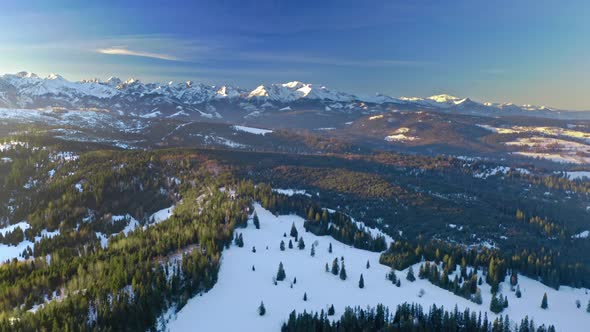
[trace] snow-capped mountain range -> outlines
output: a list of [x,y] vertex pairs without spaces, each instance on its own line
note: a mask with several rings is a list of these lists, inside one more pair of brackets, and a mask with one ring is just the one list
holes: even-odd
[[174,83],[145,83],[135,79],[122,80],[113,76],[105,81],[95,79],[72,82],[55,73],[43,78],[28,72],[0,75],[0,108],[36,109],[56,108],[75,109],[98,109],[114,111],[122,115],[158,117],[157,116],[187,116],[194,115],[209,118],[223,118],[222,111],[233,110],[243,110],[247,116],[257,116],[263,112],[284,111],[302,107],[324,111],[382,111],[388,109],[454,111],[461,113],[492,115],[496,116],[501,114],[558,117],[564,115],[559,111],[539,106],[476,102],[468,98],[460,98],[448,95],[438,95],[425,98],[413,97],[404,97],[396,98],[384,95],[364,96],[332,90],[326,87],[296,81],[280,84],[261,85],[252,90],[244,89],[227,85],[215,86],[192,82]]

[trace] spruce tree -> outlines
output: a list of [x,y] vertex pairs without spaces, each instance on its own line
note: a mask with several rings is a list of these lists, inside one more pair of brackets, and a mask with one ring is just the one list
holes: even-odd
[[390,280],[393,284],[396,284],[397,280],[397,275],[396,277],[395,269],[391,268],[390,273],[389,271],[386,275],[386,279]]
[[542,299],[541,308],[543,309],[547,309],[548,307],[548,302],[547,295],[545,292]]
[[503,307],[505,308],[509,307],[507,306],[509,305],[507,296],[505,296],[503,302]]
[[498,299],[498,298],[495,293],[491,299],[490,306],[490,311],[491,311],[497,314],[501,312],[503,309],[503,305],[502,300]]
[[284,269],[283,264],[284,263],[280,262],[279,267],[277,273],[276,280],[278,281],[282,281],[286,278],[286,274]]
[[252,252],[255,253],[256,253],[256,249],[254,245],[252,248]]
[[[423,279],[427,277],[427,275],[425,270],[425,266],[423,263],[421,266],[420,264],[419,272],[418,274],[420,279]],[[457,274],[455,277],[457,278]]]
[[253,264],[252,269],[252,271],[255,271],[255,266]]
[[299,250],[303,250],[305,248],[305,244],[303,239],[304,238],[300,237],[298,242],[298,246]]
[[339,267],[338,260],[339,259],[335,258],[332,264],[332,266],[331,270],[332,274],[337,275],[338,275],[340,270]]
[[266,312],[265,306],[264,305],[262,301],[260,305],[258,308],[258,312],[260,316],[264,316]]
[[329,266],[327,262],[325,265],[325,272],[329,272]]
[[303,301],[307,301],[307,293],[305,292],[303,297]]
[[369,260],[367,260],[366,267],[366,269],[369,269],[370,268],[370,264]]
[[412,266],[410,266],[407,273],[406,279],[411,282],[414,282],[416,279],[414,275],[413,269]]
[[339,276],[341,280],[346,280],[347,278],[347,274],[345,268],[344,263],[342,263],[342,267],[341,267]]
[[297,282],[296,276],[293,281],[293,284],[296,284]]
[[515,294],[517,298],[521,298],[522,295],[521,292],[519,285],[517,285]]
[[329,246],[328,252],[331,253],[332,253],[333,249],[332,251],[332,243],[330,243]]
[[516,286],[518,283],[518,276],[517,274],[513,269],[510,280],[510,284],[513,286]]
[[260,224],[259,219],[255,211],[253,218],[253,223],[256,228],[256,229],[260,229]]
[[312,244],[310,255],[313,257],[315,256],[315,245]]
[[292,226],[290,232],[290,236],[296,238],[298,237],[298,232],[295,226],[294,222],[293,221]]
[[244,243],[243,241],[243,237],[241,233],[240,234],[236,234],[236,236],[234,240],[234,244],[238,246],[239,247],[243,247]]
[[288,248],[291,249],[293,249],[293,244],[291,239],[290,239],[288,244]]
[[359,284],[359,288],[363,289],[364,287],[364,283],[363,274],[360,275]]
[[285,244],[283,240],[281,240],[280,245],[280,250],[283,251],[285,250]]
[[329,307],[329,308],[327,312],[328,317],[329,316],[333,316],[335,314],[335,310],[333,304]]
[[396,287],[401,287],[401,280],[398,278],[396,282]]
[[590,301],[589,299],[586,310],[589,314],[590,312]]
[[472,297],[472,301],[477,304],[481,305],[483,301],[482,300],[481,289],[479,288],[477,288],[476,292]]

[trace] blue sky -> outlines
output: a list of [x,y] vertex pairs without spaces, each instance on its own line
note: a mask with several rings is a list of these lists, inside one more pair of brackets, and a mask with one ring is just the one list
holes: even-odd
[[58,73],[70,79],[121,77],[135,77],[148,81],[178,81],[191,80],[214,84],[227,83],[254,88],[257,84],[299,80],[357,93],[423,96],[442,93],[471,97],[478,100],[538,104],[570,109],[590,109],[590,1],[502,0],[491,1],[469,0],[392,0],[386,1],[364,0],[285,1],[273,0],[243,1],[151,1],[3,0],[0,14],[0,74],[27,70],[41,74]]

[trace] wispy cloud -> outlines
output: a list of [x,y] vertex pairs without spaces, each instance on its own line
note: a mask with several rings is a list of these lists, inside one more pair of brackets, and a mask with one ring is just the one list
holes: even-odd
[[115,55],[134,56],[150,58],[165,60],[172,61],[181,61],[181,59],[175,56],[166,54],[149,52],[136,51],[125,48],[102,48],[96,50],[98,53],[110,55]]
[[258,62],[263,61],[287,63],[293,63],[317,65],[325,65],[349,67],[395,67],[422,66],[430,64],[432,63],[428,61],[395,59],[368,59],[364,60],[346,59],[327,57],[310,56],[302,54],[277,54],[255,53],[240,53],[240,58],[244,60],[254,61]]

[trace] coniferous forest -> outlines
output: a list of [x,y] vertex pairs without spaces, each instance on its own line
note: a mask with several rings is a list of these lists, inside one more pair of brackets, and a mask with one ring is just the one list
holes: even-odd
[[[223,250],[231,246],[243,247],[246,242],[239,229],[252,217],[257,229],[261,226],[251,207],[255,202],[276,215],[295,214],[305,219],[304,227],[292,230],[282,241],[281,250],[300,249],[313,257],[318,248],[306,241],[305,233],[328,237],[355,248],[380,253],[380,263],[398,271],[423,262],[413,276],[390,275],[394,284],[422,279],[478,304],[482,302],[481,283],[489,284],[495,297],[499,285],[507,277],[519,274],[530,277],[556,289],[561,285],[590,286],[588,256],[570,254],[588,247],[587,239],[572,239],[576,222],[569,223],[532,202],[514,201],[501,207],[487,206],[480,216],[475,213],[480,207],[465,206],[460,213],[454,203],[446,203],[407,189],[415,185],[442,186],[438,177],[453,178],[452,183],[470,182],[453,168],[452,160],[414,156],[403,159],[390,155],[347,157],[287,157],[280,162],[268,159],[264,153],[190,149],[142,151],[115,151],[73,142],[46,142],[34,137],[14,137],[29,142],[4,152],[12,162],[2,164],[0,195],[11,207],[2,206],[3,221],[26,220],[29,228],[15,228],[0,234],[0,243],[10,246],[29,241],[20,256],[0,264],[0,331],[161,330],[159,316],[170,310],[180,310],[188,300],[211,289],[216,284]],[[407,330],[411,320],[415,328],[452,330],[451,326],[470,326],[464,330],[501,331],[505,318],[473,319],[475,312],[448,312],[434,306],[426,312],[417,305],[403,305],[390,314],[387,308],[348,309],[339,321],[330,322],[325,314],[294,314],[286,318],[284,331],[300,331],[312,329],[331,331],[366,330]],[[450,221],[475,232],[488,230],[489,209],[507,230],[514,230],[507,239],[492,247],[478,246],[447,226]],[[580,185],[516,175],[504,177],[506,191],[524,185],[541,190],[554,189],[584,192]],[[361,275],[348,276],[344,262],[335,261],[330,271],[341,280],[352,279],[359,289],[370,287]],[[175,210],[165,222],[156,222],[151,215],[173,205]],[[276,187],[306,188],[308,194],[287,195],[274,191]],[[424,169],[421,180],[402,176],[406,170],[418,166]],[[296,272],[282,266],[276,276],[278,282]],[[491,311],[502,313],[505,299],[499,295]],[[484,198],[495,193],[483,187],[478,194]],[[522,321],[519,328],[532,330],[532,321]],[[260,316],[272,309],[261,305]],[[65,158],[62,151],[68,151],[77,157]],[[375,233],[368,229],[376,226],[384,232]],[[461,274],[450,277],[458,265]],[[395,240],[389,247],[385,234]],[[381,213],[378,219],[372,217],[376,210]],[[254,253],[264,248],[248,248]],[[429,231],[437,228],[437,237]]]

